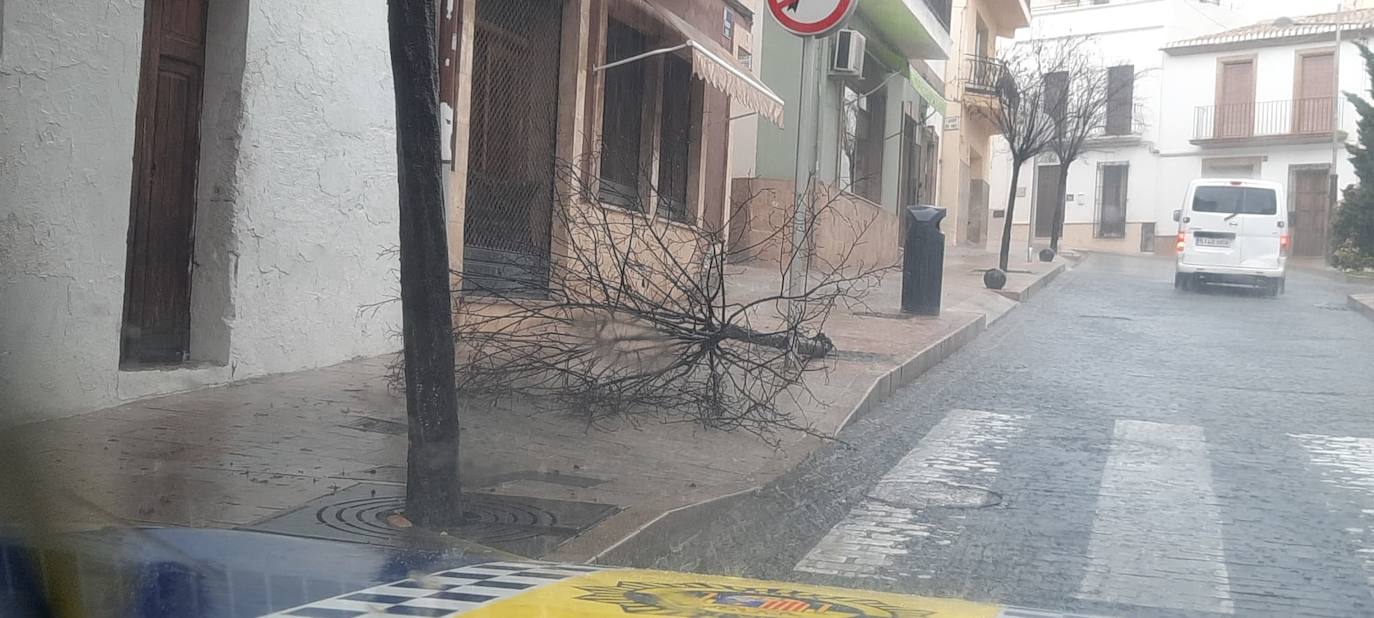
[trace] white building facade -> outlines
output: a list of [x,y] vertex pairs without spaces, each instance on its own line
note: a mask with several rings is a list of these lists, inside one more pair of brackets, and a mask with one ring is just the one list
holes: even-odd
[[[1235,8],[1208,0],[1112,0],[1108,2],[1041,0],[1032,4],[1033,27],[1019,31],[1015,41],[1080,36],[1093,36],[1092,46],[1101,56],[1101,64],[1108,69],[1114,93],[1129,87],[1135,101],[1126,109],[1109,113],[1118,120],[1088,142],[1085,153],[1072,164],[1068,179],[1062,247],[1126,253],[1156,252],[1156,237],[1169,231],[1160,229],[1158,214],[1164,197],[1158,189],[1162,172],[1157,151],[1170,120],[1164,85],[1174,79],[1164,70],[1165,56],[1161,49],[1171,41],[1198,36],[1243,24],[1245,19]],[[1012,251],[1032,251],[1048,245],[1059,163],[1051,153],[1025,165],[1016,189]],[[998,139],[992,169],[990,212],[992,240],[1000,240],[1010,188],[1011,160],[1004,141]]]
[[[1344,144],[1355,135],[1358,118],[1349,102],[1338,91],[1368,95],[1369,85],[1364,63],[1352,41],[1367,42],[1374,29],[1374,10],[1362,9],[1345,12],[1284,18],[1196,38],[1176,41],[1165,47],[1164,121],[1159,144],[1161,205],[1156,218],[1161,235],[1175,235],[1178,225],[1172,221],[1172,209],[1179,208],[1190,180],[1199,177],[1243,177],[1279,182],[1288,188],[1294,256],[1325,257],[1328,251],[1327,228],[1331,219],[1330,180],[1334,162],[1338,188],[1355,182]],[[1344,22],[1339,50],[1336,43],[1337,20]]]
[[395,304],[364,312],[361,307],[397,296],[397,208],[394,117],[384,3],[323,3],[298,0],[153,0],[95,5],[79,0],[6,0],[0,19],[0,357],[0,424],[79,413],[129,400],[260,375],[327,365],[399,347],[389,333],[401,323]]

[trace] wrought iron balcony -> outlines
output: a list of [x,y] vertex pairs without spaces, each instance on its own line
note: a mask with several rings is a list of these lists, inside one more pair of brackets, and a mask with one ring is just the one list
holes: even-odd
[[965,62],[964,80],[966,92],[988,96],[997,96],[998,89],[1007,73],[1006,66],[998,59],[980,55],[966,55]]
[[1334,127],[1335,97],[1310,98],[1250,103],[1203,106],[1196,108],[1193,143],[1220,142],[1261,138],[1315,139],[1330,135]]

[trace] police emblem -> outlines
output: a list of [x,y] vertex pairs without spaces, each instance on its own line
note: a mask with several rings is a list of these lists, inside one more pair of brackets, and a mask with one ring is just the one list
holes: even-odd
[[752,587],[710,583],[678,583],[621,581],[613,586],[577,586],[584,594],[578,600],[618,605],[624,613],[654,616],[675,616],[688,615],[706,618],[783,618],[795,616],[826,618],[926,618],[935,614],[929,611],[896,607],[875,599],[818,591],[772,587]]

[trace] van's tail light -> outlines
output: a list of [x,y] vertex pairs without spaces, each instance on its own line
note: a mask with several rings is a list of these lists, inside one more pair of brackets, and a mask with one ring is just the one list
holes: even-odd
[[1180,231],[1177,235],[1176,245],[1176,249],[1178,253],[1183,253],[1186,247],[1187,243],[1187,237],[1185,231]]
[[1281,256],[1286,257],[1289,255],[1291,244],[1291,235],[1285,233],[1280,236],[1280,252]]

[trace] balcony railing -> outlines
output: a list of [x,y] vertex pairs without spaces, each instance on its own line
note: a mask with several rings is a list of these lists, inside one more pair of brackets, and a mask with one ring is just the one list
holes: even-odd
[[1006,66],[998,59],[980,55],[966,55],[964,76],[966,89],[972,92],[991,96],[995,96],[1006,72]]
[[950,30],[952,9],[952,0],[923,0],[936,16],[947,32]]
[[1259,137],[1279,137],[1330,134],[1333,128],[1335,97],[1319,97],[1300,99],[1197,107],[1195,113],[1194,141],[1240,139]]

